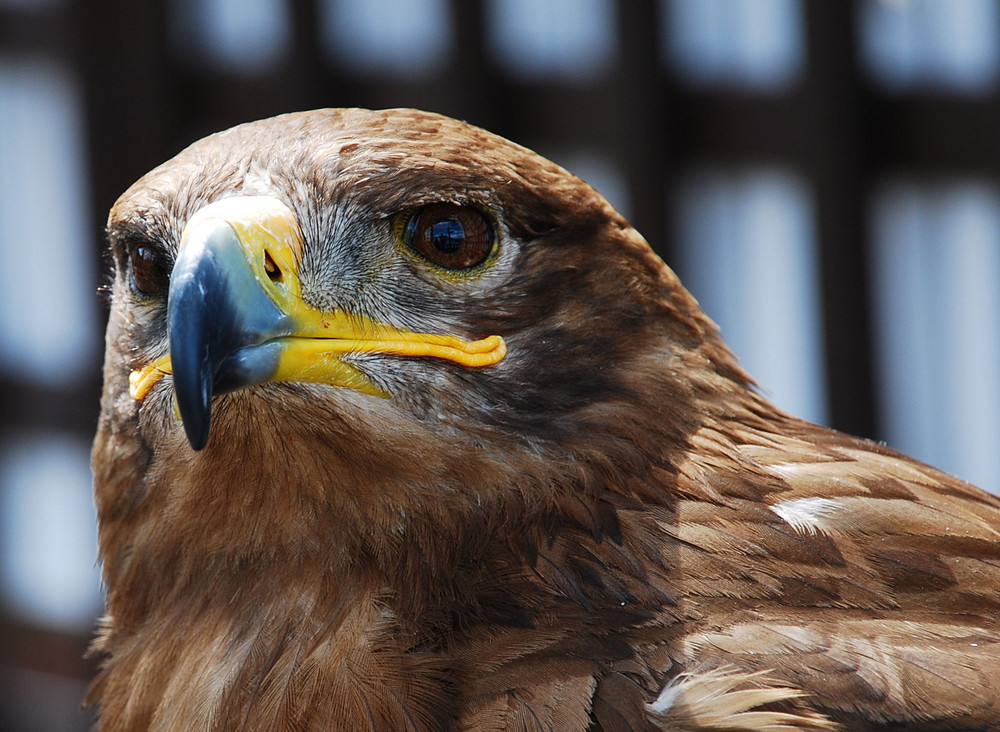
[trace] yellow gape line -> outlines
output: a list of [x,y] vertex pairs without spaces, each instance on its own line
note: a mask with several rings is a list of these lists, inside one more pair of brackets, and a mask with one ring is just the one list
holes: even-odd
[[[327,381],[319,374],[311,374],[310,364],[318,365],[324,364],[324,356],[334,356],[358,352],[379,353],[408,357],[430,357],[448,360],[463,366],[474,368],[489,366],[497,363],[505,357],[507,350],[505,340],[496,334],[473,342],[455,336],[398,332],[406,338],[398,340],[330,338],[282,338],[283,352],[279,367],[269,381]],[[141,401],[161,378],[172,371],[169,355],[165,355],[132,372],[129,378],[129,393],[135,399]]]
[[139,401],[143,400],[148,393],[164,374],[171,373],[170,358],[168,354],[153,361],[140,369],[132,371],[129,376],[129,395]]
[[434,357],[452,361],[466,367],[480,367],[498,363],[506,354],[506,344],[500,336],[493,336],[477,341],[465,341],[455,336],[436,336],[420,334],[421,338],[412,340],[372,339],[332,339],[291,337],[283,340],[284,346],[282,361],[291,363],[298,359],[308,360],[310,356],[318,357],[328,354],[344,354],[360,352],[379,353],[408,357]]

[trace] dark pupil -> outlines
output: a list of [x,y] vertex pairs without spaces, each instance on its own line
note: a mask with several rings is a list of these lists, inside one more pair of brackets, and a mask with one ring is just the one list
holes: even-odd
[[457,251],[463,246],[465,239],[465,231],[461,223],[455,219],[442,219],[432,225],[430,231],[430,238],[436,248],[443,253],[452,253]]

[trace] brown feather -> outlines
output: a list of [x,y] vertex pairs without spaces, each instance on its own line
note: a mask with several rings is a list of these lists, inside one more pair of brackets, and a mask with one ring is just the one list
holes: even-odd
[[[110,212],[109,234],[116,267],[100,423],[93,454],[108,614],[94,647],[105,658],[88,700],[100,706],[103,729],[645,730],[1000,729],[1000,500],[885,448],[788,417],[761,398],[696,303],[637,233],[589,186],[525,149],[458,121],[416,111],[324,110],[248,124],[201,141],[134,184]],[[127,283],[129,246],[139,240],[172,263],[186,219],[209,201],[242,193],[277,195],[295,208],[306,241],[299,274],[304,298],[317,308],[345,307],[400,326],[473,337],[497,333],[509,344],[506,359],[484,370],[429,360],[380,357],[356,361],[392,395],[387,399],[322,384],[270,383],[215,397],[209,446],[192,452],[175,414],[169,376],[140,401],[128,395],[128,374],[167,352],[163,302],[133,297]],[[475,205],[496,213],[504,256],[483,274],[450,279],[390,252],[375,265],[368,250],[392,236],[392,216],[438,200]]]

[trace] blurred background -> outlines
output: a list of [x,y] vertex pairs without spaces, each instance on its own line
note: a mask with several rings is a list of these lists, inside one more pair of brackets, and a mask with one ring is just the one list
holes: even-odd
[[97,292],[108,270],[102,228],[109,206],[134,179],[205,133],[280,112],[330,106],[415,106],[466,119],[536,149],[594,184],[633,222],[696,294],[743,361],[780,406],[804,417],[888,443],[997,493],[1000,487],[1000,4],[995,0],[187,0],[0,0],[0,728],[12,730],[83,730],[92,722],[79,708],[94,662],[82,658],[101,606],[88,452],[97,419],[105,306]]

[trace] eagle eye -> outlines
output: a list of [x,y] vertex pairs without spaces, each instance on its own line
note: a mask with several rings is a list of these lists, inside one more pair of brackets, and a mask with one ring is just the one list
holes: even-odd
[[129,284],[134,293],[143,297],[152,297],[165,295],[169,284],[169,278],[167,268],[161,257],[151,245],[144,243],[138,243],[129,248],[128,270]]
[[403,243],[434,264],[450,270],[465,270],[478,266],[487,260],[496,247],[497,239],[493,224],[484,212],[474,207],[445,203],[434,203],[426,206],[411,214],[402,232]]

